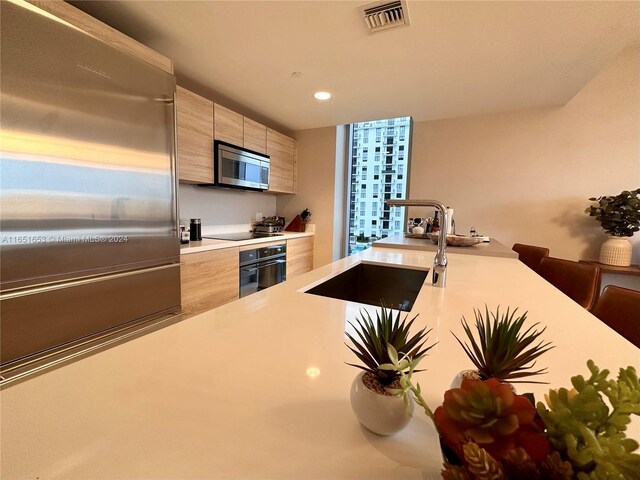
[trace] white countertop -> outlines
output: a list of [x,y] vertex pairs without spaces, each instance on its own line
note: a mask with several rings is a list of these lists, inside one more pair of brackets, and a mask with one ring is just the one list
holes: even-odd
[[[380,437],[361,428],[349,406],[349,387],[358,370],[344,363],[355,359],[344,344],[345,321],[355,318],[361,305],[303,293],[306,288],[362,260],[420,267],[432,265],[433,253],[377,247],[318,269],[271,288],[4,389],[1,395],[1,430],[2,478],[81,479],[440,479],[441,460],[435,431],[420,411],[405,430],[391,437]],[[570,385],[570,376],[587,372],[586,360],[592,357],[599,366],[616,372],[619,367],[639,364],[640,351],[516,260],[450,253],[447,287],[433,288],[428,280],[416,300],[412,313],[420,313],[417,323],[433,328],[430,339],[439,342],[422,365],[428,370],[415,375],[433,409],[438,405],[456,372],[471,366],[449,330],[461,335],[460,317],[473,318],[473,307],[517,306],[529,312],[530,321],[546,325],[545,339],[552,340],[557,347],[544,355],[538,365],[551,369],[544,379],[557,387]],[[548,386],[534,385],[525,388],[540,399]],[[636,420],[628,434],[638,439],[640,426]]]
[[180,245],[180,254],[187,254],[211,250],[257,244],[269,242],[285,241],[291,239],[305,237],[314,235],[314,232],[282,232],[283,235],[268,237],[256,238],[245,240],[236,241],[212,239],[205,238],[201,241],[192,241],[188,244]]
[[[518,259],[518,254],[510,248],[492,238],[490,242],[485,242],[470,246],[463,247],[457,246],[446,246],[446,252],[449,253],[469,254],[476,255],[512,258]],[[394,234],[373,243],[373,247],[385,247],[435,252],[438,246],[429,239],[425,239],[405,237],[403,234]]]

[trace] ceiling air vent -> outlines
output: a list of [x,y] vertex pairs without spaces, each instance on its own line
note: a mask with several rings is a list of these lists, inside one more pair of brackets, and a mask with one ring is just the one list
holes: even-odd
[[406,0],[399,0],[395,1],[381,1],[366,5],[361,7],[366,25],[370,33],[372,33],[396,27],[408,26],[410,24],[408,14]]

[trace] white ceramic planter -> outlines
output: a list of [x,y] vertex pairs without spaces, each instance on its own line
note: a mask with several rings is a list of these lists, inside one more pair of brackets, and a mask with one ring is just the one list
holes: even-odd
[[[462,384],[463,378],[479,379],[479,374],[478,376],[477,370],[473,369],[461,370],[457,375],[456,375],[452,381],[450,389],[460,388]],[[506,384],[511,388],[514,393],[518,394],[516,387],[512,384],[508,382],[502,382]]]
[[626,237],[619,237],[610,235],[606,241],[602,245],[600,251],[599,262],[607,265],[618,266],[631,266],[632,250],[632,245]]
[[363,426],[372,432],[381,435],[391,435],[401,430],[408,424],[412,417],[415,405],[413,399],[410,400],[410,406],[408,410],[405,407],[402,397],[398,396],[387,396],[376,393],[368,389],[363,383],[362,378],[365,372],[361,372],[354,380],[351,387],[350,398],[352,409],[360,422]]
[[450,388],[460,388],[462,384],[462,380],[465,378],[479,379],[479,377],[476,370],[470,369],[460,371],[457,375],[456,375],[452,381]]

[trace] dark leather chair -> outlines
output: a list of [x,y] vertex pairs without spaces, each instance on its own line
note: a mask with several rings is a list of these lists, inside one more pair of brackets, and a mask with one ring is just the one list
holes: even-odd
[[592,313],[610,327],[635,345],[640,347],[640,291],[620,287],[611,285],[608,285],[603,291],[595,306],[592,310]]
[[534,246],[517,243],[513,245],[512,250],[518,253],[519,257],[519,260],[536,272],[541,260],[549,256],[549,248]]
[[541,260],[537,271],[542,277],[583,307],[588,310],[593,307],[597,299],[600,282],[600,269],[595,265],[551,257],[548,257]]

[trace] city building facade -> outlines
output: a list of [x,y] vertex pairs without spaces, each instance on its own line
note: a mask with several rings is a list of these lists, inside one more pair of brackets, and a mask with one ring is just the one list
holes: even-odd
[[348,253],[352,254],[367,248],[376,240],[395,233],[402,233],[405,229],[404,208],[386,206],[385,201],[391,199],[406,198],[408,181],[411,131],[411,117],[399,117],[351,124],[351,147],[349,171],[349,186]]

